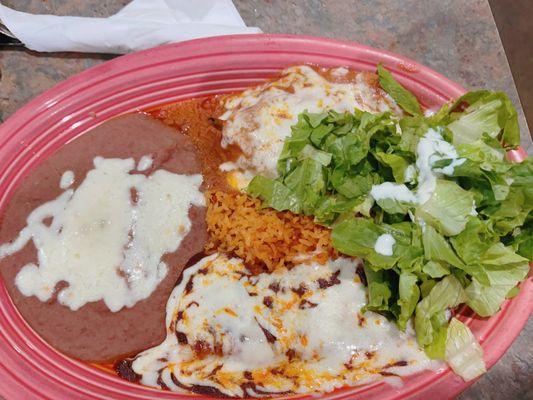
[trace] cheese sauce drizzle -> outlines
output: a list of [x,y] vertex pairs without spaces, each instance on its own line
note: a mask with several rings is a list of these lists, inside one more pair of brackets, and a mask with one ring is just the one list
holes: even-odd
[[342,258],[324,265],[302,264],[290,270],[281,269],[269,274],[251,276],[240,260],[216,254],[203,259],[185,271],[181,282],[174,290],[167,304],[167,338],[160,345],[142,352],[131,362],[127,362],[130,378],[133,374],[143,384],[179,392],[195,392],[214,395],[261,397],[280,394],[330,391],[342,386],[360,384],[382,378],[403,376],[435,366],[418,347],[411,326],[405,334],[383,316],[370,312],[362,313],[366,300],[365,289],[356,272],[360,264],[352,259]]
[[[75,311],[89,302],[103,300],[109,309],[115,313],[124,307],[132,307],[137,301],[147,298],[167,274],[167,265],[160,260],[164,253],[175,252],[192,226],[187,213],[191,205],[204,205],[204,198],[199,189],[202,182],[202,175],[184,176],[159,169],[149,176],[129,173],[135,170],[134,159],[105,159],[97,156],[94,160],[95,168],[89,171],[83,182],[76,189],[68,188],[55,199],[41,205],[28,216],[26,225],[14,241],[0,246],[0,258],[16,253],[32,241],[37,250],[38,264],[28,263],[17,273],[15,284],[24,296],[35,296],[43,302],[50,300],[56,291],[59,303]],[[66,171],[61,180],[61,188],[70,187],[74,178],[72,172]],[[67,287],[55,288],[59,282],[65,282]]]
[[67,170],[62,175],[59,185],[61,189],[67,189],[74,183],[75,177],[73,171]]

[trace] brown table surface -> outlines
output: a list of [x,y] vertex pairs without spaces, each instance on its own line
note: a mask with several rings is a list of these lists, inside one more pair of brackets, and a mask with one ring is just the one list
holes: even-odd
[[[305,34],[352,40],[371,46],[396,52],[421,62],[468,88],[488,88],[505,91],[519,110],[523,147],[532,152],[531,139],[508,64],[488,2],[484,0],[379,0],[356,1],[338,0],[300,0],[296,1],[274,0],[233,0],[248,25],[260,27],[266,33]],[[42,54],[21,50],[1,50],[0,55],[0,121],[5,119],[31,98],[62,80],[112,57],[103,55],[73,54]],[[482,400],[533,399],[533,353],[531,343],[533,336],[533,319],[530,319],[524,330],[500,361],[485,375],[457,398],[464,400]],[[23,11],[61,15],[108,16],[120,9],[129,0],[3,0],[3,4]]]

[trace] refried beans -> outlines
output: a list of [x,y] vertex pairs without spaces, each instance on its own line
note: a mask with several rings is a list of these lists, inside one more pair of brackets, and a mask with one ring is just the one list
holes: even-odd
[[[188,211],[192,225],[191,230],[174,253],[166,254],[162,260],[170,267],[167,274],[149,298],[138,302],[131,308],[123,308],[117,312],[111,312],[102,301],[87,303],[76,312],[58,303],[54,295],[49,301],[43,302],[33,296],[27,298],[16,287],[14,281],[17,274],[23,266],[37,260],[36,248],[31,241],[20,251],[0,261],[0,272],[13,302],[29,325],[50,345],[68,355],[84,361],[99,362],[110,362],[124,356],[134,354],[146,348],[159,344],[165,338],[165,308],[168,297],[188,260],[196,254],[202,251],[207,238],[205,223],[205,208],[194,206]],[[139,113],[114,118],[67,144],[30,172],[15,191],[0,218],[0,243],[6,243],[14,239],[25,225],[29,213],[40,205],[57,197],[62,192],[59,183],[63,173],[68,170],[73,171],[75,178],[74,189],[80,184],[89,170],[93,169],[93,159],[97,156],[108,158],[133,158],[138,161],[142,156],[149,154],[154,159],[151,167],[141,173],[148,174],[161,168],[173,173],[190,175],[202,172],[205,161],[198,156],[197,145],[192,139],[146,114]],[[215,178],[206,179],[210,187]],[[56,287],[56,291],[62,285],[61,281]]]

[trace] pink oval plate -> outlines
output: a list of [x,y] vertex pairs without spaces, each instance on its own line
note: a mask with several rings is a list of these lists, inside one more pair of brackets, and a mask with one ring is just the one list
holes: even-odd
[[[302,36],[276,35],[244,35],[209,38],[168,45],[120,57],[90,69],[56,86],[27,104],[0,126],[0,210],[5,205],[17,184],[33,167],[64,144],[113,116],[194,97],[241,90],[273,76],[283,67],[301,63],[311,63],[323,66],[344,66],[359,70],[375,70],[377,62],[382,62],[407,87],[415,93],[426,107],[435,108],[465,92],[462,87],[426,67],[397,55],[349,42]],[[206,399],[200,396],[173,394],[136,385],[60,354],[40,339],[17,312],[1,282],[0,285],[0,395],[8,399]],[[488,366],[492,366],[503,354],[521,330],[531,312],[533,282],[530,277],[523,285],[519,295],[504,304],[501,311],[490,319],[481,319],[466,311],[461,316],[471,327],[482,344]],[[465,383],[448,369],[437,372],[429,371],[408,377],[400,388],[381,382],[354,388],[345,388],[323,396],[328,399],[353,399],[357,398],[386,400],[401,399],[452,398],[473,382]],[[293,396],[298,399],[314,397]]]

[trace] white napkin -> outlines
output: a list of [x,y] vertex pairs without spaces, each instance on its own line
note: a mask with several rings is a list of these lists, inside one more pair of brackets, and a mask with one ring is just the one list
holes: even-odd
[[44,15],[37,15],[16,11],[0,4],[0,20],[12,33],[30,49],[42,52],[67,51],[109,53],[124,53],[148,48],[161,44],[217,35],[255,33],[260,33],[261,29],[246,26],[231,0],[134,0],[117,13],[109,18],[97,18]]

